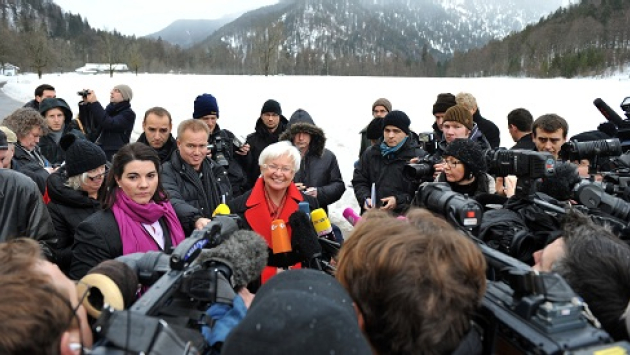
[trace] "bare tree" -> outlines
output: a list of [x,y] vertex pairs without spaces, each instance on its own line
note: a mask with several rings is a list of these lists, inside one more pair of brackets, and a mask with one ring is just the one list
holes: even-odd
[[50,63],[53,53],[50,47],[46,23],[41,23],[38,30],[30,31],[25,34],[25,41],[24,43],[27,55],[30,60],[31,67],[35,69],[40,79],[41,79],[44,70]]

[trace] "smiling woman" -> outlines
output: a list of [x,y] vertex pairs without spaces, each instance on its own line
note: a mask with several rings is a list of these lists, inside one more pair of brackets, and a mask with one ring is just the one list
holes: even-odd
[[77,227],[73,249],[73,257],[70,274],[74,279],[80,279],[88,270],[102,261],[131,253],[151,251],[169,250],[179,244],[184,238],[184,232],[172,206],[160,183],[160,161],[155,150],[142,143],[133,143],[123,147],[115,156],[104,187],[106,192],[102,199],[103,210],[95,213]]

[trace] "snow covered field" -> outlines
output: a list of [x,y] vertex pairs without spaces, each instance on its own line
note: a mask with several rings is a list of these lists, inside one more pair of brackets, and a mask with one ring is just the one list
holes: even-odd
[[[349,185],[352,178],[353,166],[359,150],[359,131],[371,120],[371,104],[379,97],[388,98],[396,109],[406,112],[412,120],[412,129],[417,132],[431,131],[433,121],[432,106],[438,94],[444,92],[470,92],[476,97],[483,116],[495,122],[501,130],[501,146],[511,147],[513,143],[507,129],[507,114],[514,108],[522,107],[530,110],[535,118],[545,113],[557,113],[569,122],[569,136],[588,130],[596,129],[597,125],[605,120],[592,103],[595,98],[601,98],[623,117],[619,104],[626,96],[630,96],[630,82],[627,77],[617,76],[606,78],[562,79],[483,78],[479,79],[445,78],[338,77],[263,76],[240,76],[129,74],[115,74],[112,79],[107,75],[82,75],[70,73],[44,75],[40,81],[33,73],[7,78],[7,83],[2,90],[13,99],[26,102],[32,98],[35,87],[45,82],[57,88],[57,96],[68,101],[76,115],[79,98],[76,92],[85,88],[93,89],[102,104],[108,104],[110,88],[118,84],[128,84],[133,90],[132,107],[138,115],[132,141],[140,134],[144,111],[153,106],[162,106],[171,112],[174,120],[174,132],[178,122],[192,117],[194,99],[201,93],[210,93],[217,97],[220,111],[219,125],[234,132],[238,136],[245,136],[253,131],[263,103],[268,99],[276,99],[281,103],[284,115],[288,119],[295,110],[301,108],[309,112],[318,126],[322,127],[328,138],[327,147],[337,155],[344,180]],[[342,199],[330,208],[330,217],[335,222],[348,227],[341,214],[346,207],[359,208],[349,187]]]

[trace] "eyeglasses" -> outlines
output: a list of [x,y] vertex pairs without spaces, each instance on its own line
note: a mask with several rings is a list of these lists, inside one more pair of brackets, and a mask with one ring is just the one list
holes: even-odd
[[104,172],[93,176],[87,175],[87,178],[92,182],[98,179],[104,178],[108,172],[107,168]]
[[458,164],[462,164],[464,163],[460,161],[450,160],[446,160],[446,159],[442,161],[451,168],[456,168]]
[[293,172],[293,169],[289,167],[285,166],[278,166],[274,164],[263,164],[263,168],[272,170],[273,172],[277,172],[279,171],[283,173],[283,174],[287,174]]

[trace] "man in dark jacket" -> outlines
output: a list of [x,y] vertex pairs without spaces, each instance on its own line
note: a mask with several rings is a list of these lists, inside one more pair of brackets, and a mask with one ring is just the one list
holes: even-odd
[[56,92],[54,87],[48,84],[43,84],[38,86],[35,90],[34,95],[35,95],[34,99],[26,103],[23,107],[28,108],[32,108],[39,112],[40,103],[47,98],[56,98]]
[[207,143],[209,132],[207,125],[199,120],[191,119],[181,122],[178,128],[177,141],[178,150],[173,153],[171,160],[163,165],[162,178],[163,186],[170,196],[170,200],[181,223],[186,235],[190,235],[195,229],[201,229],[209,222],[216,207],[225,200],[226,202],[232,198],[232,189],[225,169],[207,157]]
[[[417,188],[419,184],[403,179],[402,169],[413,158],[426,155],[420,148],[415,140],[410,139],[410,119],[404,112],[393,110],[383,120],[383,142],[379,145],[369,147],[364,153],[354,171],[352,183],[357,201],[363,210],[378,208],[391,211],[396,214],[402,214],[408,209]],[[372,201],[372,184],[375,188],[375,201]]]
[[248,135],[246,141],[250,147],[247,160],[246,169],[248,179],[248,189],[251,189],[257,180],[260,174],[260,166],[258,160],[261,153],[270,144],[278,142],[280,134],[285,131],[288,121],[282,114],[282,110],[280,105],[277,101],[269,99],[265,102],[262,107],[260,116],[256,122],[255,132]]
[[297,187],[306,194],[317,198],[319,205],[327,211],[327,206],[339,200],[346,189],[335,154],[329,150],[325,148],[326,137],[322,129],[317,127],[307,111],[298,109],[290,118],[287,130],[280,136],[280,140],[287,140],[297,147],[301,155],[300,169],[295,174],[294,181]]
[[172,154],[177,148],[176,139],[171,135],[172,127],[172,118],[170,113],[165,109],[161,107],[153,107],[146,111],[143,120],[143,132],[137,140],[137,142],[140,142],[150,146],[157,152],[162,164],[169,160]]
[[65,158],[64,151],[60,148],[59,143],[62,136],[66,134],[71,133],[80,138],[84,138],[83,134],[72,121],[72,112],[65,100],[58,98],[45,98],[40,104],[39,112],[44,118],[48,129],[48,133],[40,138],[38,145],[42,153],[52,166],[59,166],[64,162]]
[[135,122],[136,114],[131,108],[130,101],[132,99],[133,93],[130,87],[126,85],[116,85],[110,93],[110,104],[104,109],[96,98],[94,91],[88,89],[88,95],[84,97],[85,106],[85,110],[100,127],[100,134],[95,143],[99,145],[106,154],[108,160],[111,161],[113,155],[123,146],[129,142],[132,130]]
[[248,189],[247,178],[244,167],[247,163],[247,155],[250,147],[249,144],[244,144],[229,130],[220,128],[217,122],[219,118],[219,108],[216,98],[210,94],[201,94],[195,99],[194,106],[193,118],[201,120],[208,125],[210,132],[208,143],[211,147],[211,158],[227,170],[234,197],[241,195]]
[[498,148],[500,145],[500,130],[493,122],[482,117],[475,98],[471,93],[459,93],[456,97],[456,102],[469,110],[473,116],[473,121],[477,126],[481,132],[486,138],[490,144],[491,148]]
[[509,133],[516,144],[509,149],[514,150],[535,150],[536,146],[533,141],[532,136],[532,131],[533,117],[529,111],[523,108],[518,108],[511,111],[507,116]]

